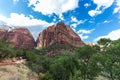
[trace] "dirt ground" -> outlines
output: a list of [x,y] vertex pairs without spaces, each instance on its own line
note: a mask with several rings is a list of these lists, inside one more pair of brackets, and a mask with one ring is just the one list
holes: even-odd
[[37,80],[36,76],[38,76],[28,68],[24,63],[26,61],[22,60],[17,60],[19,61],[10,62],[12,61],[6,62],[0,62],[0,80]]

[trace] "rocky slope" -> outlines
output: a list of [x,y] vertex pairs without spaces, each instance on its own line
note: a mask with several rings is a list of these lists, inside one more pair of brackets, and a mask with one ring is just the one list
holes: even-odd
[[0,40],[7,40],[10,44],[11,46],[15,48],[28,49],[33,49],[35,45],[35,42],[33,37],[29,31],[28,29],[24,28],[16,28],[14,29],[8,30],[4,29],[0,29]]
[[37,42],[37,46],[38,48],[45,47],[46,47],[55,43],[62,44],[69,44],[75,47],[80,47],[85,45],[82,41],[80,37],[69,27],[71,26],[66,25],[62,22],[60,22],[55,25],[49,27],[41,32],[39,35],[36,44]]

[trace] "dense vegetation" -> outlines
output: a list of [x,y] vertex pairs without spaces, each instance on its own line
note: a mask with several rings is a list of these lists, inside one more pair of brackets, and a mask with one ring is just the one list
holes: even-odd
[[55,50],[55,48],[61,48],[61,46],[57,45],[50,47],[45,48],[40,50],[41,51],[36,50],[28,51],[27,50],[15,49],[11,48],[5,41],[0,41],[0,58],[1,60],[5,58],[13,57],[17,57],[22,56],[27,59],[27,63],[26,65],[32,70],[38,74],[38,80],[95,80],[98,78],[96,77],[102,76],[109,80],[119,80],[120,78],[120,39],[118,40],[112,41],[109,39],[100,39],[98,42],[98,44],[91,47],[92,46],[86,46],[77,48],[72,52],[65,50],[67,49],[62,48],[62,54],[58,56],[48,56],[44,54],[42,54],[42,52],[48,50],[48,51]]

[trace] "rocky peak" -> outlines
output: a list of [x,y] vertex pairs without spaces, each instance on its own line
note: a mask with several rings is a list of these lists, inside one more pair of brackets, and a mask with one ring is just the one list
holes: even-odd
[[33,37],[27,28],[14,28],[16,29],[12,28],[12,29],[9,28],[8,30],[2,29],[0,31],[0,40],[7,40],[10,44],[12,47],[17,48],[26,49],[30,49],[34,48],[35,44],[34,38]]
[[55,25],[58,27],[65,27],[66,26],[63,22],[59,22]]
[[51,26],[44,30],[40,33],[38,38],[37,41],[37,46],[38,48],[42,47],[46,47],[55,43],[64,44],[69,44],[76,47],[84,46],[84,44],[81,40],[81,38],[70,28],[71,27],[66,25],[62,22],[59,22],[55,25]]

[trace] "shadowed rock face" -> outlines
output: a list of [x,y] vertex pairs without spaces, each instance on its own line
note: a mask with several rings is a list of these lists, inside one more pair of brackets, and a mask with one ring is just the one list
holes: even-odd
[[68,26],[61,22],[60,22],[55,25],[51,26],[44,30],[40,33],[36,43],[37,43],[37,47],[39,47],[37,48],[46,47],[55,43],[63,44],[67,44],[66,43],[71,45],[75,47],[80,47],[85,45],[81,40],[81,38],[69,27],[71,26]]
[[33,49],[35,45],[35,42],[33,37],[29,31],[28,29],[24,28],[15,28],[17,29],[13,29],[9,31],[5,30],[1,30],[0,33],[0,40],[7,40],[10,44],[11,46],[15,48],[28,49]]
[[9,27],[4,25],[0,25],[0,40],[4,40],[6,38]]
[[4,30],[0,29],[0,40],[4,40],[6,38],[7,34],[7,30]]

